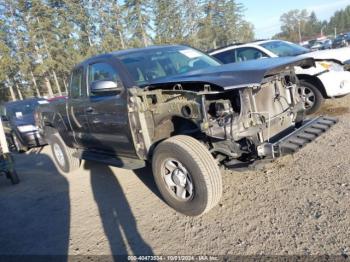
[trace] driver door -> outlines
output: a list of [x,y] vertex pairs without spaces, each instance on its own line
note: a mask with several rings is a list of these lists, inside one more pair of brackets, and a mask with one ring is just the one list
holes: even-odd
[[[119,156],[132,157],[136,155],[128,121],[127,98],[127,93],[122,83],[116,66],[108,60],[100,60],[89,64],[87,70],[88,78],[88,92],[89,90],[86,112],[89,123],[91,139],[89,145],[91,149],[99,151],[115,156]],[[91,89],[92,85],[95,81],[114,81],[121,89],[116,93],[95,93],[95,95]]]

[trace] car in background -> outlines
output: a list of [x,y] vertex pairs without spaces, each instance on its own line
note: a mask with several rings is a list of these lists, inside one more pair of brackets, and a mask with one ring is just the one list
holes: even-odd
[[333,48],[337,48],[346,47],[350,45],[350,32],[346,34],[341,34],[336,37],[333,42],[332,46]]
[[312,57],[315,61],[315,67],[308,68],[296,67],[296,73],[299,80],[300,80],[299,93],[305,101],[305,106],[307,114],[315,113],[321,106],[325,99],[340,97],[350,93],[350,72],[345,71],[349,69],[350,61],[350,49],[322,50],[312,52],[311,50],[289,42],[280,40],[265,40],[242,44],[238,44],[232,45],[211,51],[209,54],[226,64],[229,63],[241,62],[249,60],[269,58],[294,56],[299,57]]
[[57,96],[49,98],[47,98],[47,101],[51,103],[51,102],[60,101],[64,101],[68,98],[67,97],[66,95],[61,95],[63,96]]
[[41,146],[46,144],[46,142],[39,133],[37,128],[35,124],[34,114],[35,110],[39,105],[48,103],[47,99],[37,98],[33,98],[29,99],[21,100],[18,101],[8,102],[1,106],[1,118],[3,122],[7,139],[9,143],[10,148],[14,151],[20,152],[24,152],[31,148]]
[[309,48],[313,51],[321,50],[332,49],[332,40],[330,39],[327,39],[323,40],[318,40]]

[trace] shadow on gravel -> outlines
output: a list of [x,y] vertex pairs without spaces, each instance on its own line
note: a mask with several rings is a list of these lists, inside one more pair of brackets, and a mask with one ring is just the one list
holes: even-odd
[[11,186],[6,179],[0,179],[0,255],[60,255],[60,261],[67,261],[67,256],[69,244],[70,220],[70,208],[69,185],[65,177],[58,172],[50,157],[45,154],[40,154],[40,151],[35,151],[25,154],[15,154],[15,161],[16,169],[21,181],[18,185]]
[[152,193],[165,203],[156,185],[153,175],[152,169],[150,165],[147,165],[147,166],[141,169],[133,170],[134,174],[145,184]]
[[136,222],[124,193],[117,179],[110,168],[105,165],[92,162],[86,161],[84,165],[84,169],[89,170],[91,174],[91,185],[95,200],[98,207],[105,234],[107,236],[111,250],[113,255],[119,255],[128,254],[127,246],[130,247],[132,254],[137,255],[152,255],[153,253],[150,247],[142,238],[137,229]]

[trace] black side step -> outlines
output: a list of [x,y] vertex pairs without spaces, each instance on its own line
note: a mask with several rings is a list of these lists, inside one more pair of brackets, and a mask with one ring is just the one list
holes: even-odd
[[74,157],[75,157],[86,160],[93,161],[101,163],[112,166],[133,170],[142,168],[146,166],[146,162],[144,160],[129,158],[113,156],[105,154],[98,152],[82,150],[78,150],[74,155]]
[[319,136],[328,130],[339,121],[335,118],[321,116],[304,122],[302,126],[296,129],[291,129],[288,133],[284,133],[275,140],[273,138],[272,142],[268,142],[263,144],[257,148],[259,155],[264,157],[272,159],[289,154],[292,154],[296,152],[301,148],[314,140]]
[[308,122],[298,129],[293,132],[292,133],[274,144],[274,149],[277,150],[276,155],[282,156],[287,154],[291,154],[297,152],[298,150],[314,140],[319,136],[330,129],[334,125],[339,121],[335,118],[327,117],[319,117],[314,119],[313,119]]

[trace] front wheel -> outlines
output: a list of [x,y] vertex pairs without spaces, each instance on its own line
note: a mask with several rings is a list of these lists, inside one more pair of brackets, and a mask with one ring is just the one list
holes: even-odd
[[306,114],[309,115],[314,113],[318,111],[324,102],[324,98],[322,94],[318,88],[312,84],[304,80],[300,80],[300,85],[298,88],[298,92],[300,96],[304,99],[305,103]]
[[170,138],[164,141],[157,146],[154,153],[152,163],[153,174],[158,188],[165,201],[173,208],[179,212],[189,216],[197,216],[206,213],[218,203],[222,194],[222,180],[220,171],[218,166],[214,159],[206,147],[198,141],[191,137],[187,136],[179,135]]
[[67,146],[58,133],[55,133],[50,136],[49,143],[51,147],[52,153],[54,157],[55,163],[59,170],[60,170],[65,173],[68,173],[73,171],[78,168],[79,168],[80,163],[79,159],[74,157],[73,154],[75,150]]

